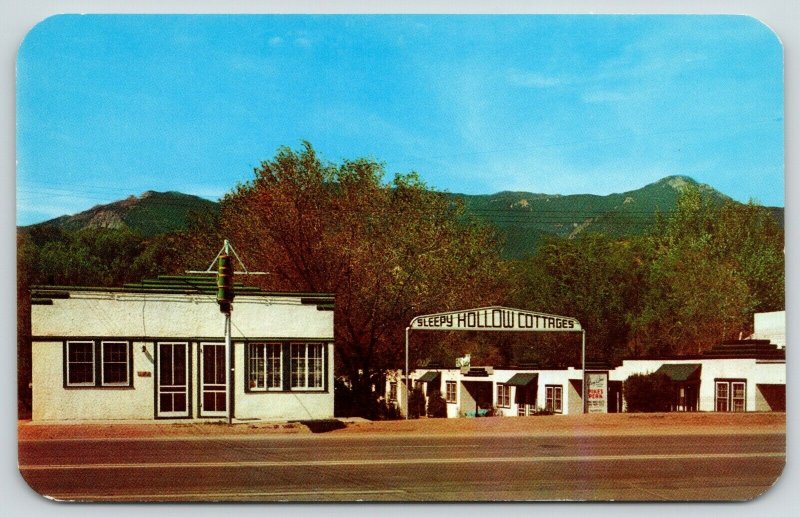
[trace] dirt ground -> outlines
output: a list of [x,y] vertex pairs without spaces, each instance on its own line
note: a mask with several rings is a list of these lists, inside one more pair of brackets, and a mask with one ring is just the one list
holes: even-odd
[[447,434],[458,433],[565,434],[651,434],[688,433],[701,434],[710,433],[741,432],[744,427],[750,432],[785,432],[785,413],[751,413],[747,414],[719,413],[661,413],[639,414],[624,413],[620,414],[562,415],[527,417],[499,417],[460,419],[428,419],[388,422],[356,422],[336,433],[382,432],[443,433]]
[[338,421],[310,422],[237,422],[231,425],[224,423],[136,423],[132,422],[100,423],[75,422],[51,424],[22,420],[18,422],[18,436],[20,440],[33,439],[123,438],[157,438],[161,437],[267,435],[309,435],[322,432],[326,436],[339,436],[369,434],[401,435],[406,434],[458,435],[491,434],[568,435],[604,434],[611,435],[685,434],[766,433],[785,432],[786,421],[785,413],[659,413],[639,414],[623,413],[619,414],[560,415],[526,417],[498,417],[447,419],[427,419],[372,422],[359,419],[342,419]]

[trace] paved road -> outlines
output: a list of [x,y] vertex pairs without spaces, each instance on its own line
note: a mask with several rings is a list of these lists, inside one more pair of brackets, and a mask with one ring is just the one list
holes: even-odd
[[779,476],[785,460],[785,434],[757,434],[723,435],[553,437],[489,436],[352,436],[318,435],[294,437],[204,437],[171,439],[21,440],[18,457],[23,476],[38,492],[61,500],[136,501],[329,501],[333,500],[398,501],[545,500],[690,500],[749,499],[766,490]]

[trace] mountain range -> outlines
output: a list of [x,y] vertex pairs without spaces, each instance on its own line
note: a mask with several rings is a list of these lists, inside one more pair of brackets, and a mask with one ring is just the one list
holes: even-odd
[[[447,194],[463,200],[467,214],[479,220],[496,226],[507,239],[503,253],[508,258],[517,258],[531,253],[544,238],[550,236],[572,238],[584,232],[601,232],[616,236],[643,234],[656,219],[658,213],[666,214],[673,210],[682,190],[689,185],[695,185],[710,199],[721,203],[731,199],[707,184],[700,184],[687,176],[670,176],[636,190],[602,196],[587,194],[565,195],[506,191],[488,195]],[[185,229],[193,212],[219,211],[219,204],[199,197],[178,192],[148,192],[104,205],[98,205],[78,214],[63,216],[27,227],[58,227],[68,230],[97,227],[116,228],[128,228],[139,232],[145,237]],[[783,207],[767,207],[783,227]]]

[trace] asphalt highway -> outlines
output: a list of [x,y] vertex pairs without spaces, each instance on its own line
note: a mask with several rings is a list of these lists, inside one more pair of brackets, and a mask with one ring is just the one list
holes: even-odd
[[20,471],[30,486],[39,493],[58,500],[81,501],[488,501],[571,500],[748,500],[767,490],[779,477],[785,461],[785,433],[651,436],[520,436],[498,435],[458,436],[315,435],[262,437],[252,436],[116,439],[63,439],[21,440],[19,446]]

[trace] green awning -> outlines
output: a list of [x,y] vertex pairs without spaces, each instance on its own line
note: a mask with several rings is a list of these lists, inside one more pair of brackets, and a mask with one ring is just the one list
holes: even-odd
[[417,381],[420,382],[429,382],[436,381],[440,376],[440,372],[430,371],[422,375]]
[[654,373],[659,374],[665,374],[673,381],[681,382],[691,380],[696,380],[700,378],[701,364],[692,363],[690,364],[664,364]]
[[517,373],[509,379],[505,384],[507,385],[514,386],[523,387],[527,386],[538,379],[538,373]]

